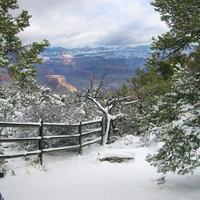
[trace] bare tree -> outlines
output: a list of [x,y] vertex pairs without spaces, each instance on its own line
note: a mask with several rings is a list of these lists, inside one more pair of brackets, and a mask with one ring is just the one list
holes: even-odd
[[[103,74],[101,78],[100,82],[98,85],[94,84],[95,79],[95,75],[90,81],[90,85],[86,92],[83,96],[87,99],[91,100],[104,114],[106,117],[106,132],[104,138],[104,143],[108,143],[110,142],[111,130],[114,129],[113,122],[114,121],[120,118],[126,117],[125,116],[125,115],[122,111],[123,107],[127,105],[136,103],[139,101],[134,99],[133,98],[132,96],[124,97],[120,97],[120,95],[112,95],[109,97],[105,97],[104,93],[102,90],[103,86],[108,84],[104,82],[104,78],[106,77],[106,74]],[[80,92],[79,95],[80,97]]]

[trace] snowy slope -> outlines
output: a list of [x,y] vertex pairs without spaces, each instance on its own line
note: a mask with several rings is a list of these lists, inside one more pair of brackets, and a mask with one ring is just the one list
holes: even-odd
[[[200,185],[200,170],[197,170],[194,175],[179,176],[174,174],[167,174],[165,183],[157,185],[157,180],[163,175],[157,173],[155,168],[151,167],[145,160],[146,153],[154,151],[157,148],[156,145],[149,147],[140,147],[138,143],[138,138],[132,136],[128,136],[112,145],[102,147],[97,145],[93,145],[84,149],[83,154],[78,156],[76,153],[62,152],[51,155],[44,155],[44,166],[42,167],[32,163],[31,160],[26,161],[22,158],[10,160],[6,164],[7,172],[5,177],[0,180],[0,190],[5,200],[81,200],[156,200],[195,200],[199,199],[200,193],[199,187]],[[118,163],[102,162],[98,159],[108,155],[132,156],[136,159],[123,163]]]

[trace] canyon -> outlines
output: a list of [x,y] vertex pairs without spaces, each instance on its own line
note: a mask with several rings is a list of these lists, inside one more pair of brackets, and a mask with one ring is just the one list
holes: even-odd
[[98,84],[105,73],[106,75],[104,81],[106,83],[104,89],[110,91],[117,90],[121,88],[123,84],[127,84],[127,80],[134,76],[136,68],[145,68],[145,62],[146,62],[150,52],[150,48],[149,45],[128,45],[124,46],[100,47],[94,48],[90,47],[69,49],[60,47],[51,47],[44,51],[41,55],[43,58],[43,65],[35,65],[38,73],[37,79],[40,84],[44,85],[49,86],[54,90],[56,90],[56,86],[51,83],[44,77],[48,75],[62,75],[66,80],[67,84],[77,89],[84,89],[89,87],[91,79],[95,79],[95,83]]
[[[124,46],[109,46],[91,47],[77,48],[49,47],[40,55],[43,61],[43,63],[39,65],[38,64],[34,66],[37,71],[37,80],[39,85],[43,85],[51,88],[54,93],[64,94],[68,91],[74,92],[78,90],[84,90],[90,86],[90,81],[94,79],[97,85],[101,80],[102,76],[106,75],[103,81],[107,83],[103,89],[107,91],[112,91],[120,89],[123,85],[128,83],[127,80],[134,76],[137,68],[145,68],[145,63],[147,59],[150,54],[150,45],[126,45]],[[0,73],[2,74],[0,77],[0,85],[5,85],[11,82],[11,80],[7,73],[6,68],[0,68]]]

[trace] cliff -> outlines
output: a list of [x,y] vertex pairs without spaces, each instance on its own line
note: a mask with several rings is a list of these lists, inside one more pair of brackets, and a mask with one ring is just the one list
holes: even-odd
[[77,90],[77,89],[68,83],[67,82],[64,76],[60,75],[46,75],[45,77],[45,81],[48,87],[49,87],[55,92],[61,94],[66,94],[67,91],[76,92]]

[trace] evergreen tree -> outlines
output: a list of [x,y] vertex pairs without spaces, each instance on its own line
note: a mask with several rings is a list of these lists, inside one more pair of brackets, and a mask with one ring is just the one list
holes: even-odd
[[[200,94],[199,73],[194,74],[192,70],[186,66],[180,66],[182,65],[176,67],[174,74],[172,78],[172,91],[160,99],[160,103],[158,107],[155,111],[159,113],[157,119],[157,126],[160,126],[160,138],[164,145],[153,155],[148,154],[147,161],[152,165],[157,167],[159,172],[165,173],[169,171],[177,172],[179,174],[184,174],[189,172],[193,172],[196,167],[200,166],[200,156],[199,152],[200,142],[200,131],[199,127],[200,121]],[[170,112],[170,117],[169,114],[169,106],[173,112]]]
[[169,29],[168,33],[163,34],[157,38],[153,38],[153,42],[151,48],[155,51],[154,55],[160,55],[162,59],[171,55],[175,56],[174,55],[187,48],[192,44],[199,43],[200,39],[200,28],[199,30],[200,24],[200,7],[199,0],[183,0],[179,1],[169,0],[156,0],[151,3],[155,8],[155,10],[159,12],[161,16],[161,20],[165,22],[168,25]]
[[19,32],[25,30],[23,29],[29,26],[29,20],[31,17],[27,11],[23,10],[20,14],[15,17],[10,14],[13,9],[18,9],[19,7],[16,0],[1,0],[0,3],[0,67],[6,67],[10,75],[13,79],[15,84],[22,88],[28,88],[35,83],[36,71],[33,66],[34,63],[41,63],[41,58],[37,57],[49,44],[47,40],[44,40],[40,43],[34,42],[28,45],[23,45],[22,42],[18,36]]
[[136,127],[137,135],[142,135],[140,136],[145,137],[145,140],[151,125],[154,124],[154,117],[152,113],[152,111],[157,103],[159,97],[164,95],[165,93],[170,91],[170,79],[165,80],[162,75],[163,74],[159,74],[155,68],[147,66],[147,70],[137,69],[136,73],[137,74],[128,81],[132,84],[129,88],[129,94],[131,90],[139,100],[139,102],[132,107],[133,108],[128,110],[130,111],[129,116],[132,116],[132,122],[133,120]]
[[[159,172],[165,173],[169,171],[177,172],[179,174],[183,174],[191,172],[199,166],[199,160],[200,156],[198,151],[199,147],[199,130],[199,95],[200,91],[199,84],[199,63],[198,46],[200,38],[199,25],[200,27],[200,10],[199,1],[195,0],[174,1],[172,0],[156,0],[151,4],[156,7],[155,10],[161,13],[161,20],[165,21],[169,28],[168,32],[158,37],[157,39],[153,38],[153,42],[151,46],[154,51],[151,58],[147,63],[156,68],[162,75],[162,70],[166,71],[169,67],[172,78],[171,79],[171,90],[162,96],[160,96],[157,103],[151,111],[151,115],[154,116],[154,124],[156,129],[159,130],[159,139],[163,142],[163,146],[153,155],[148,154],[147,160],[152,165],[157,167]],[[195,44],[197,44],[196,52],[191,53],[189,56],[183,53],[184,50]],[[160,68],[162,63],[164,68]]]
[[195,51],[191,53],[190,54],[188,58],[187,63],[188,67],[195,72],[196,72],[200,73],[200,45],[198,45],[195,47]]

